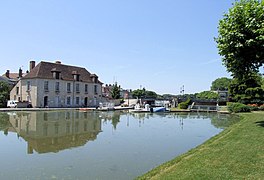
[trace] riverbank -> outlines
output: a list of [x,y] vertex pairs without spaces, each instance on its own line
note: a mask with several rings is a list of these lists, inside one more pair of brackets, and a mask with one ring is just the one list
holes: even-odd
[[176,158],[152,170],[146,174],[137,179],[262,179],[264,176],[264,143],[263,139],[264,135],[264,112],[254,112],[252,113],[248,113],[240,114],[241,118],[241,121],[228,128],[221,133],[207,141],[203,144]]

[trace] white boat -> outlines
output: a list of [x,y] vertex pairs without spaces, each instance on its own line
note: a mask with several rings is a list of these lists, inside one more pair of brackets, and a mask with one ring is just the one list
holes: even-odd
[[161,112],[165,112],[167,111],[165,107],[160,107],[150,108],[149,104],[147,104],[143,107],[140,106],[140,104],[136,104],[134,109],[132,110],[130,110],[130,112],[134,112],[138,113],[143,112],[152,112],[150,113],[154,112],[152,113]]

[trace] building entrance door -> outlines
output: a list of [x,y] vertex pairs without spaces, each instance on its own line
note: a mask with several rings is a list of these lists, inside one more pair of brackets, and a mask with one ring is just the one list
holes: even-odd
[[88,97],[85,97],[84,102],[84,106],[87,107],[88,105]]
[[48,96],[45,96],[44,99],[44,107],[48,107]]

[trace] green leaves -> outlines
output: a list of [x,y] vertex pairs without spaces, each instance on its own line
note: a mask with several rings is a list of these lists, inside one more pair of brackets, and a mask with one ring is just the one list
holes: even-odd
[[120,97],[120,86],[117,85],[117,83],[115,83],[111,92],[112,98],[115,99],[119,99]]
[[223,63],[226,67],[229,72],[231,72],[234,77],[241,79],[249,74],[253,72],[258,72],[259,67],[263,66],[264,60],[264,6],[262,1],[261,3],[257,0],[242,0],[239,2],[235,2],[234,5],[219,23],[218,30],[219,34],[217,38],[215,38],[219,51],[219,53],[222,57]]
[[214,91],[221,90],[219,91],[227,90],[229,85],[231,81],[231,79],[224,77],[220,78],[217,79],[212,82],[211,90]]
[[10,88],[8,84],[2,81],[0,81],[0,107],[6,107],[6,104],[9,98],[9,94]]

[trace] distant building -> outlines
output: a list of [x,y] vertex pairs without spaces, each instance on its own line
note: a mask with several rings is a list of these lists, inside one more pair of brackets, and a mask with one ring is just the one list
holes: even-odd
[[3,76],[0,76],[0,81],[5,82],[11,86],[15,85],[13,84],[15,83],[11,81],[7,78]]
[[109,86],[107,83],[106,85],[102,87],[102,96],[107,99],[112,99],[112,92],[114,85],[109,84]]
[[23,101],[30,101],[33,107],[79,107],[98,106],[102,96],[102,85],[103,83],[98,80],[98,76],[87,71],[85,68],[61,64],[61,62],[57,61],[54,63],[41,61],[36,67],[35,65],[35,61],[30,61],[30,71],[23,77],[19,76],[20,78],[17,84],[15,85],[10,94],[10,99],[14,100]]
[[5,74],[3,74],[0,80],[6,81],[7,83],[11,85],[15,85],[19,80],[21,78],[27,74],[25,73],[23,73],[21,68],[20,67],[18,73],[10,73],[10,70],[7,70]]
[[[112,93],[114,85],[113,83],[113,85],[109,84],[106,84],[106,85],[102,87],[102,96],[106,98],[107,99],[113,99],[112,97]],[[126,90],[121,88],[120,91],[120,99],[126,99],[130,98],[131,100],[132,96],[132,90]]]

